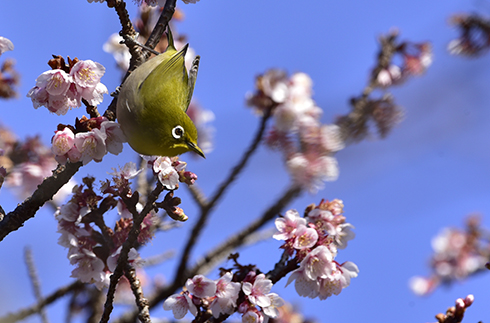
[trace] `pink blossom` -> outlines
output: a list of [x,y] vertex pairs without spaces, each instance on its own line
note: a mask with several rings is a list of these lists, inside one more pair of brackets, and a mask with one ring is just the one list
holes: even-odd
[[326,278],[330,276],[332,272],[335,268],[335,264],[333,262],[333,256],[330,250],[325,246],[318,246],[309,253],[302,261],[300,267],[304,272],[305,276],[312,280],[315,280],[319,278]]
[[413,293],[418,294],[416,295],[422,296],[430,294],[439,284],[438,280],[433,278],[429,278],[418,276],[414,276],[416,277],[412,277],[409,281],[409,286]]
[[284,215],[284,217],[275,219],[275,223],[276,227],[279,232],[273,235],[273,238],[277,240],[287,240],[293,237],[296,231],[299,226],[306,226],[306,220],[298,215],[300,214],[295,210],[288,210]]
[[197,275],[190,279],[187,280],[185,285],[187,289],[193,296],[201,298],[211,297],[215,295],[217,287],[216,282],[207,278],[202,275]]
[[14,193],[19,199],[23,200],[32,194],[47,176],[48,177],[52,175],[52,171],[56,168],[56,164],[52,158],[46,158],[42,157],[36,162],[24,162],[17,165],[11,170],[9,175],[6,178],[6,184]]
[[214,317],[217,318],[222,314],[232,314],[235,307],[238,296],[241,288],[241,284],[236,282],[231,282],[233,275],[231,272],[228,272],[220,278],[216,283],[216,297],[210,305],[210,308],[212,312]]
[[117,155],[122,152],[123,146],[123,142],[127,141],[120,127],[119,123],[112,121],[103,121],[100,126],[100,130],[107,135],[105,143],[108,151],[112,154]]
[[118,67],[125,71],[129,68],[129,65],[131,56],[127,46],[122,43],[123,39],[118,33],[113,33],[109,38],[103,45],[103,50],[108,53],[112,54],[117,63]]
[[119,168],[119,171],[114,168],[112,168],[113,172],[107,174],[114,176],[115,177],[120,177],[125,179],[128,180],[133,178],[143,171],[143,169],[138,170],[136,164],[132,162],[128,162],[122,167],[124,168]]
[[341,150],[345,148],[345,144],[341,137],[341,131],[339,126],[331,124],[333,125],[325,125],[321,126],[320,133],[321,147],[327,152],[336,152]]
[[175,319],[182,319],[186,315],[189,310],[193,316],[197,316],[197,308],[193,303],[191,298],[189,296],[187,291],[182,294],[175,294],[166,299],[163,305],[164,310],[172,310]]
[[172,160],[168,157],[158,157],[153,164],[153,171],[156,173],[161,184],[165,186],[167,189],[172,190],[178,187],[179,179],[179,175],[175,168],[172,165]]
[[84,93],[92,92],[96,87],[99,83],[101,78],[105,72],[105,69],[100,63],[94,62],[91,60],[80,60],[71,68],[70,73],[77,88],[78,92],[82,93],[82,97],[85,98]]
[[242,323],[262,323],[264,322],[264,318],[262,314],[259,312],[252,310],[248,310],[242,317]]
[[318,240],[318,233],[315,229],[307,227],[303,225],[298,227],[295,233],[295,239],[293,243],[293,247],[296,249],[305,249],[310,248],[314,246]]
[[79,249],[80,253],[74,253],[69,256],[70,262],[72,264],[77,264],[77,266],[72,272],[71,277],[79,279],[81,282],[90,283],[94,283],[96,287],[100,290],[103,288],[108,286],[110,280],[109,273],[104,271],[105,266],[101,259],[97,258],[97,256],[91,251],[87,249]]
[[341,276],[340,279],[342,288],[345,288],[349,286],[351,278],[354,278],[358,276],[359,270],[356,264],[352,262],[348,261],[340,265]]
[[304,270],[302,268],[298,268],[298,269],[292,272],[287,282],[286,287],[293,281],[295,281],[295,288],[298,295],[305,297],[314,298],[319,295],[319,280],[312,280],[307,277]]
[[255,278],[253,285],[249,282],[244,282],[242,286],[243,292],[247,295],[250,302],[255,305],[262,307],[266,307],[271,305],[271,300],[267,295],[270,291],[273,285],[271,280],[265,278],[265,274],[258,274]]
[[74,147],[75,136],[71,129],[66,127],[61,131],[57,131],[52,139],[52,146],[51,150],[56,156],[60,156],[65,155],[68,151]]
[[337,295],[342,291],[342,287],[339,277],[340,279],[340,273],[341,272],[335,271],[332,277],[325,278],[319,280],[319,291],[318,296],[320,300],[324,300],[329,297],[333,295]]
[[275,293],[271,293],[267,295],[270,299],[271,301],[271,305],[263,308],[263,312],[269,317],[273,318],[277,318],[279,316],[279,312],[278,308],[279,308],[285,304],[284,300],[277,294]]
[[50,70],[43,73],[37,78],[36,82],[36,86],[40,88],[45,88],[50,96],[61,96],[65,95],[69,88],[72,81],[70,75],[63,71],[64,70],[56,69],[54,70]]
[[12,51],[14,48],[14,46],[12,42],[8,39],[0,36],[0,57],[4,52],[8,51]]
[[337,179],[338,175],[338,168],[336,159],[334,157],[312,153],[306,155],[302,153],[297,153],[288,158],[286,164],[291,175],[295,182],[312,192],[314,192],[323,187],[323,181],[332,181]]
[[83,89],[80,93],[83,98],[87,100],[88,103],[92,106],[96,106],[103,102],[103,94],[108,94],[108,90],[106,86],[105,85],[101,83],[97,83],[97,84],[94,89],[87,88],[89,89]]
[[100,129],[95,128],[88,132],[77,133],[75,136],[75,146],[81,154],[81,160],[85,166],[90,160],[94,160],[98,162],[102,160],[103,157],[106,153],[106,149],[105,142],[107,135],[99,130]]
[[[119,257],[120,254],[122,249],[121,245],[117,250],[112,253],[107,259],[107,266],[110,271],[113,272],[115,271]],[[128,263],[138,266],[142,265],[142,261],[140,256],[138,252],[135,248],[131,248],[128,254]]]

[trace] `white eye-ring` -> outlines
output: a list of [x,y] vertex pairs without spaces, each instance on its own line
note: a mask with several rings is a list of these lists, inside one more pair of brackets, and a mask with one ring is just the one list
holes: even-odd
[[175,139],[179,139],[183,136],[184,132],[184,131],[183,127],[179,125],[179,126],[174,127],[172,130],[172,135]]

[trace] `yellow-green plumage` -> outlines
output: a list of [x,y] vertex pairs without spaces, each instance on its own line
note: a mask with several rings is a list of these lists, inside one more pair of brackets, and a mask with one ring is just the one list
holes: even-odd
[[133,71],[122,85],[117,102],[117,119],[132,148],[137,152],[144,155],[175,156],[189,151],[193,151],[204,157],[202,150],[197,145],[197,129],[186,113],[192,96],[199,62],[199,55],[194,61],[189,76],[185,67],[185,56],[188,44],[178,52],[174,47],[172,35],[169,28],[168,35],[168,46],[165,52],[147,61]]

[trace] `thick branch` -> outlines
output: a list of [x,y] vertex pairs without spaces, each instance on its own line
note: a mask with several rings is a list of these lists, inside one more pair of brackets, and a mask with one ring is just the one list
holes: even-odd
[[47,178],[41,183],[33,194],[22,203],[17,206],[13,211],[8,213],[0,223],[0,241],[2,241],[9,233],[18,229],[29,219],[35,216],[36,212],[59,191],[61,187],[67,183],[70,179],[79,169],[82,165],[81,161],[76,163],[68,163],[65,165],[58,165],[52,176]]

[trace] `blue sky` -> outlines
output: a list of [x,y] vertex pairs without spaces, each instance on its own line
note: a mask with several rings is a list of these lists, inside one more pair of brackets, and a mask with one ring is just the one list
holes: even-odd
[[[340,295],[324,301],[299,298],[291,285],[284,290],[285,280],[278,283],[274,291],[303,309],[305,314],[324,322],[392,321],[407,322],[435,322],[434,315],[453,305],[455,299],[473,292],[476,300],[465,316],[468,323],[489,319],[489,275],[481,275],[448,288],[441,288],[429,297],[418,298],[407,288],[410,276],[428,274],[427,262],[431,253],[430,239],[446,226],[462,226],[465,215],[475,212],[483,214],[483,224],[489,225],[490,160],[489,109],[490,54],[473,60],[448,55],[446,44],[458,34],[447,22],[452,13],[489,11],[487,2],[449,0],[377,1],[247,1],[201,0],[197,5],[177,3],[187,16],[176,28],[187,35],[190,44],[202,58],[194,97],[207,109],[215,113],[215,150],[203,161],[184,155],[188,168],[199,175],[198,183],[209,196],[250,141],[259,121],[244,104],[245,93],[253,89],[255,76],[272,67],[308,73],[314,81],[314,99],[323,110],[322,122],[329,123],[348,110],[348,99],[362,91],[378,50],[377,37],[398,26],[402,40],[433,42],[434,62],[426,74],[393,90],[397,103],[405,108],[405,119],[386,140],[371,139],[348,147],[338,153],[340,178],[315,195],[305,193],[289,206],[299,210],[324,198],[344,200],[346,220],[355,226],[356,238],[338,256],[339,261],[354,261],[361,272]],[[48,0],[29,2],[4,1],[0,6],[0,35],[11,39],[16,49],[1,56],[15,58],[22,77],[19,100],[0,101],[1,121],[21,137],[40,134],[47,145],[58,123],[71,123],[85,111],[73,110],[61,117],[49,114],[44,108],[34,110],[25,94],[34,84],[37,76],[48,69],[47,63],[52,54],[96,60],[107,68],[102,81],[112,92],[119,84],[120,72],[116,69],[112,56],[102,51],[102,45],[111,34],[120,30],[115,13],[104,4],[75,1]],[[11,234],[0,245],[0,314],[34,302],[22,256],[24,245],[32,247],[45,294],[69,282],[70,267],[64,249],[56,244],[58,236],[52,210],[46,207],[19,231]],[[194,254],[194,259],[256,217],[284,190],[289,180],[279,154],[262,146],[238,182],[234,184],[216,211]],[[256,263],[266,272],[280,256],[279,242],[271,240],[241,251],[242,261]],[[120,156],[107,156],[100,165],[92,162],[79,172],[76,178],[91,174],[103,179],[111,168],[135,160],[135,155],[127,145]],[[150,256],[182,243],[191,224],[187,223],[179,230],[156,237],[143,256]],[[6,211],[12,210],[18,202],[4,187],[0,193],[0,203]],[[178,191],[191,222],[195,208],[183,187]],[[174,263],[170,261],[162,268],[149,270],[152,275],[171,275]],[[48,312],[54,323],[63,317],[60,304]],[[158,317],[171,315],[159,309],[151,313]],[[133,17],[137,7],[130,2],[128,6]],[[107,96],[101,106],[103,111],[111,99]]]

